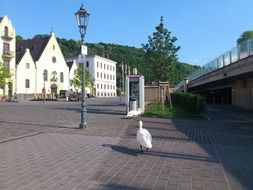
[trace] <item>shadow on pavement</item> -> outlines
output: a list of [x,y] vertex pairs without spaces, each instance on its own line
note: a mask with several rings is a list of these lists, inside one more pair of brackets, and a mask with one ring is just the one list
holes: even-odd
[[[139,190],[140,188],[133,187],[129,186],[126,186],[118,184],[108,183],[110,184],[107,184],[102,187],[101,186],[101,190],[110,190],[114,189],[121,190]],[[143,189],[142,187],[142,190],[149,190],[144,188],[145,189]]]
[[137,150],[132,149],[125,147],[116,145],[106,144],[101,145],[104,147],[110,147],[111,149],[111,150],[121,153],[126,154],[132,156],[137,156]]
[[22,124],[20,125],[36,126],[40,127],[44,127],[53,128],[51,127],[55,128],[70,129],[79,129],[80,131],[80,128],[76,128],[63,126],[51,125],[42,124],[32,123],[19,122],[11,121],[0,121],[2,123],[13,124],[18,125]]

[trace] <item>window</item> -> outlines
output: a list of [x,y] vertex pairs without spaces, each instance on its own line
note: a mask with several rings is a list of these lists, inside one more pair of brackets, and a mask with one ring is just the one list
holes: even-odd
[[106,89],[106,84],[104,84],[104,89]]
[[104,63],[104,69],[106,69],[106,65]]
[[112,67],[113,69],[114,72],[114,67]]
[[99,62],[97,62],[97,69],[99,66]]
[[48,81],[48,73],[46,69],[45,69],[43,73],[44,81]]
[[109,65],[107,65],[107,70],[109,70]]
[[89,61],[87,61],[86,64],[86,68],[89,68]]
[[101,89],[103,89],[103,85],[101,83]]
[[56,63],[56,57],[54,55],[52,58],[52,62],[55,63]]
[[109,74],[107,74],[107,78],[109,81]]
[[113,76],[113,80],[115,80],[115,76]]
[[63,83],[64,81],[64,75],[62,71],[60,74],[60,82]]
[[10,50],[10,46],[9,43],[4,42],[3,45],[3,51],[6,52]]
[[106,79],[106,74],[104,74],[104,79]]
[[97,84],[97,89],[99,89],[99,84]]
[[99,72],[97,72],[97,78],[99,78]]
[[8,32],[9,34],[8,27],[6,25],[4,28],[4,36],[7,37],[8,37]]
[[53,50],[55,50],[55,45],[53,45]]
[[103,77],[101,72],[100,76],[101,80]]
[[26,69],[29,69],[30,68],[30,64],[28,63],[26,63]]
[[100,67],[102,68],[102,63],[100,63]]
[[30,88],[30,84],[29,79],[26,79],[25,82],[25,88]]

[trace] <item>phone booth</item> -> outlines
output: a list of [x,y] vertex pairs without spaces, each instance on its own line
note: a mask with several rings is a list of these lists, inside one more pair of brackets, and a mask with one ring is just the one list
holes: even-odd
[[127,113],[132,110],[136,110],[139,108],[141,108],[143,112],[145,108],[144,97],[144,77],[143,75],[139,75],[135,74],[137,75],[128,75],[126,78],[126,100],[125,98],[126,109]]

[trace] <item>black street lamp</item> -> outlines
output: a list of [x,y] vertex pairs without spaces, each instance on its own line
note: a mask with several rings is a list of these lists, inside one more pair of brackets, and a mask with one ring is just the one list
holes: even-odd
[[84,64],[85,64],[83,57],[84,56],[88,53],[83,52],[83,48],[85,48],[84,43],[84,38],[86,33],[86,29],[88,24],[89,15],[91,15],[84,9],[83,4],[82,4],[79,10],[75,13],[80,34],[81,34],[81,46],[82,68],[81,67],[82,73],[82,80],[81,89],[82,93],[81,100],[81,122],[79,126],[79,128],[87,128],[87,114],[85,96],[85,68]]

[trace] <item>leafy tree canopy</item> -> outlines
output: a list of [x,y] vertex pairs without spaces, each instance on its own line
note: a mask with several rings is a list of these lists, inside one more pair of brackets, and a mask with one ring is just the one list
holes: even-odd
[[145,53],[145,58],[144,56],[145,63],[143,64],[144,72],[145,79],[150,82],[155,81],[164,81],[173,80],[175,72],[175,68],[177,61],[177,52],[180,48],[179,46],[175,46],[175,42],[177,41],[177,37],[171,37],[171,32],[167,30],[164,26],[163,21],[163,16],[162,18],[161,16],[159,25],[155,27],[156,31],[152,34],[154,35],[148,37],[148,43],[142,45]]
[[16,43],[17,43],[23,40],[23,37],[19,35],[17,35],[16,38]]
[[244,32],[243,32],[239,38],[237,40],[237,44],[243,43],[242,42],[253,38],[253,31],[246,31]]
[[[143,48],[139,48],[108,43],[104,43],[100,42],[101,43],[86,43],[89,53],[95,53],[101,56],[101,53],[105,53],[109,55],[109,59],[111,59],[117,62],[116,68],[117,86],[119,87],[122,74],[121,69],[121,64],[123,63],[130,66],[131,68],[136,67],[138,70],[138,72],[145,75],[145,78],[150,78],[146,70],[147,65],[146,63],[145,56],[146,52]],[[173,74],[169,75],[170,83],[175,84],[179,83],[183,79],[194,71],[199,67],[184,63],[179,63],[177,60],[173,65],[174,69]],[[65,58],[71,57],[79,54],[81,42],[71,39],[68,40],[64,38],[57,38],[58,43]],[[40,34],[33,37],[35,38],[40,37],[45,37],[50,35],[44,34]],[[173,41],[177,41],[175,37],[173,37]],[[165,54],[167,58],[171,54]],[[162,23],[162,28],[164,28],[163,25]],[[171,32],[166,31],[169,33]],[[165,59],[168,60],[170,59]],[[77,82],[78,85],[78,81]]]
[[5,69],[2,63],[0,63],[0,88],[3,88],[4,85],[6,80],[9,76],[9,72]]
[[[74,86],[75,90],[77,90],[81,88],[82,74],[82,72],[81,65],[74,71],[74,75],[75,74],[73,79],[71,79],[70,84]],[[88,70],[86,70],[85,73],[85,86],[87,87],[91,87],[92,84],[90,83],[92,83],[91,76]]]

